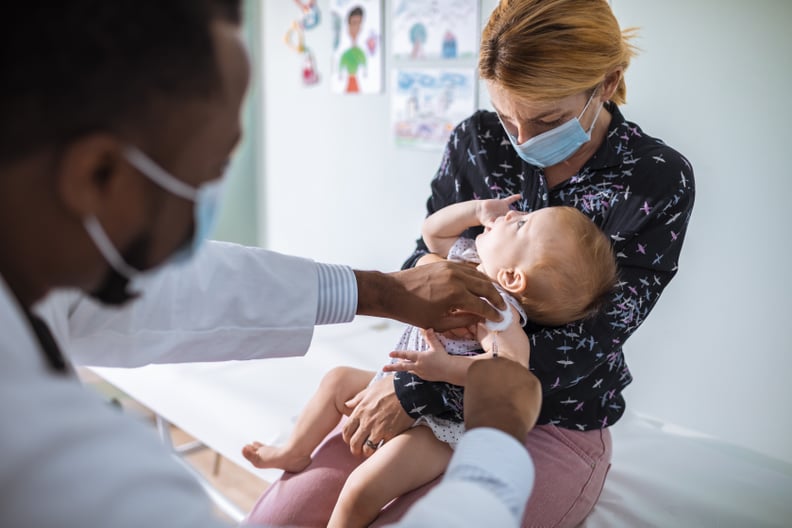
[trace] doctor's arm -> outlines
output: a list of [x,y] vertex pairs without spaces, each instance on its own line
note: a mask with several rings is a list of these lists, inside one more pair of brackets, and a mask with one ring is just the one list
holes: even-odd
[[[483,296],[502,303],[497,293],[483,277],[465,267],[442,263],[432,269],[401,271],[389,274],[371,271],[354,271],[345,266],[322,264],[261,249],[211,241],[187,266],[165,268],[136,285],[143,294],[123,309],[104,308],[86,296],[72,293],[55,293],[37,308],[63,346],[77,363],[101,366],[139,366],[151,363],[236,360],[303,355],[308,348],[315,325],[349,322],[356,314],[389,317],[410,323],[447,328],[476,318],[470,312],[487,316],[494,310],[478,297]],[[430,288],[427,278],[431,275],[435,284]]]
[[542,400],[540,382],[529,370],[507,359],[497,358],[476,363],[469,368],[464,402],[465,422],[467,430],[457,448],[441,483],[415,505],[396,526],[402,527],[421,526],[519,526],[534,480],[534,468],[530,457],[523,444],[524,439],[538,418]]

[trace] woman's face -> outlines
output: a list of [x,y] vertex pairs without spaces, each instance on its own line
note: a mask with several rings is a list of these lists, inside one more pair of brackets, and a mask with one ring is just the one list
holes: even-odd
[[515,138],[520,145],[531,138],[557,127],[574,118],[579,116],[580,123],[584,130],[588,130],[592,125],[601,103],[599,89],[586,109],[586,104],[592,94],[584,92],[551,102],[537,102],[518,97],[504,89],[494,81],[486,81],[492,105],[500,117],[507,132]]

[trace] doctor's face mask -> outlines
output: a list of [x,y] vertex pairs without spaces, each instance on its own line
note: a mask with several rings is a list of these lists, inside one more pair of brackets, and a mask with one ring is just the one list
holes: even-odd
[[[207,182],[196,188],[189,185],[173,176],[136,147],[128,146],[125,151],[126,158],[134,167],[164,190],[193,203],[194,224],[192,237],[183,244],[163,265],[177,265],[190,261],[210,234],[216,222],[224,179],[223,177]],[[151,242],[150,234],[139,237],[122,253],[118,251],[94,215],[84,219],[84,227],[95,245],[112,269],[101,286],[90,294],[104,304],[121,305],[138,296],[133,292],[129,292],[129,283],[150,271],[144,269]]]

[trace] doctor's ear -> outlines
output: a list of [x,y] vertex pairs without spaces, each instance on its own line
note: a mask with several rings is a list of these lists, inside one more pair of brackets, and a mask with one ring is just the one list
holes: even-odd
[[82,137],[62,148],[55,171],[57,193],[65,207],[76,216],[82,218],[95,214],[102,209],[109,207],[116,198],[123,198],[125,182],[134,169],[125,160],[122,142],[110,134],[93,134]]
[[498,272],[497,277],[498,283],[506,290],[513,295],[517,296],[523,293],[527,287],[527,276],[525,272],[519,268],[517,269],[502,269]]

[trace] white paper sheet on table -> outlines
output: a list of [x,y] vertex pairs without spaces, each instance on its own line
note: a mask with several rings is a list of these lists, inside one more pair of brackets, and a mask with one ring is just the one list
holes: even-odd
[[[638,414],[629,413],[612,428],[614,456],[611,469],[598,505],[583,526],[587,528],[640,527],[792,527],[792,465],[694,432],[683,430]],[[375,369],[386,361],[401,332],[401,324],[359,317],[353,324],[318,328],[310,352],[306,357],[238,362],[148,366],[140,369],[93,369],[100,375],[142,403],[218,452],[267,481],[277,479],[280,471],[253,469],[240,454],[241,446],[254,439],[267,443],[282,443],[292,426],[294,419],[317,386],[324,373],[334,366],[347,365]]]

